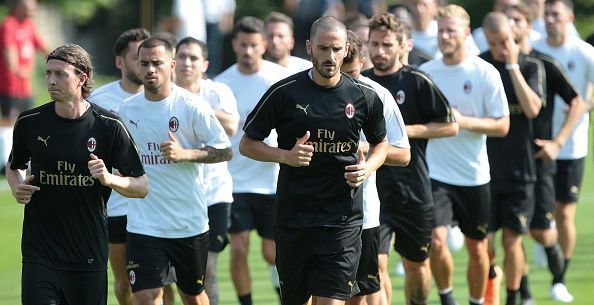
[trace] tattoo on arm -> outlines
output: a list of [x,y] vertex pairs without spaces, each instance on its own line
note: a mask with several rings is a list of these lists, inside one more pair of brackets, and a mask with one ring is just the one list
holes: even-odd
[[214,148],[209,146],[202,148],[201,151],[205,153],[207,153],[196,160],[196,162],[207,163],[216,163],[230,160],[232,156],[232,152],[231,148],[219,149]]

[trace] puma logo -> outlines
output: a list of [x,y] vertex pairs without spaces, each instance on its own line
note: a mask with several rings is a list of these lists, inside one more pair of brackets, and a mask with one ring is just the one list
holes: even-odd
[[38,136],[37,139],[38,140],[44,143],[47,148],[47,142],[50,137],[51,136],[46,136],[48,137],[44,139],[40,136]]
[[140,120],[132,121],[134,120],[129,120],[130,124],[134,125],[138,130],[138,125],[137,125],[139,121]]
[[304,107],[302,105],[298,104],[295,105],[296,109],[298,109],[303,110],[306,115],[308,115],[307,110],[307,109],[309,106],[309,104]]
[[425,245],[424,245],[420,247],[420,251],[427,253],[429,252],[429,244]]

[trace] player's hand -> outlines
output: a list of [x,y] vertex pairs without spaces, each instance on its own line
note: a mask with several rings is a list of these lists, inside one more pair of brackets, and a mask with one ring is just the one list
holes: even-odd
[[460,129],[462,129],[466,128],[465,123],[465,116],[456,109],[455,108],[451,108],[451,110],[456,122],[458,125]]
[[535,144],[541,149],[535,154],[535,158],[550,161],[552,161],[556,159],[562,146],[559,142],[553,140],[549,140],[535,139]]
[[514,38],[510,36],[505,43],[506,45],[507,52],[505,60],[506,65],[507,64],[518,64],[519,60],[520,48],[517,44],[513,39]]
[[354,165],[350,165],[345,167],[346,171],[344,175],[346,179],[348,185],[354,188],[358,187],[370,176],[371,172],[368,168],[363,151],[359,149],[357,153],[358,153],[358,163]]
[[108,187],[111,180],[111,175],[112,175],[105,165],[102,159],[100,159],[92,153],[90,155],[91,160],[88,161],[88,168],[92,177],[93,178],[99,180],[101,184]]
[[18,184],[16,188],[13,192],[13,195],[18,203],[22,204],[26,204],[30,202],[31,198],[34,193],[35,192],[40,190],[40,188],[31,184],[34,179],[34,175],[30,175],[32,176],[27,177],[22,183]]
[[181,147],[178,141],[170,130],[168,133],[169,140],[165,141],[160,144],[160,150],[162,154],[164,159],[174,162],[180,162],[184,160],[185,149]]
[[314,152],[314,146],[305,144],[310,137],[310,133],[308,130],[305,135],[298,140],[291,150],[287,151],[284,158],[283,163],[293,167],[298,167],[309,166]]

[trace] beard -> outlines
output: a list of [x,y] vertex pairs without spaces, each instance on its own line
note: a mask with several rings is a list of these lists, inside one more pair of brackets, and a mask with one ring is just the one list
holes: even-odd
[[[339,71],[339,66],[337,62],[329,61],[325,61],[321,63],[314,57],[312,55],[312,60],[313,66],[320,75],[325,78],[331,78],[336,75]],[[333,65],[334,69],[329,71],[324,70],[327,68],[329,68],[326,64]]]
[[387,58],[384,62],[379,61],[377,57],[372,57],[371,60],[375,69],[379,71],[386,71],[390,69],[396,65],[396,56],[395,56]]
[[139,78],[137,74],[129,70],[127,71],[126,77],[128,80],[136,85],[143,85],[143,83],[141,79]]

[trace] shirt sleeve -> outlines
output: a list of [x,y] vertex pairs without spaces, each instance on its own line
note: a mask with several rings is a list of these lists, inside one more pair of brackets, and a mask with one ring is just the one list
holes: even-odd
[[114,134],[114,142],[112,148],[112,155],[114,166],[123,176],[132,177],[137,177],[141,176],[145,173],[135,144],[129,132],[120,119],[116,119],[113,124],[114,128],[113,132]]
[[16,44],[16,40],[15,42],[14,35],[15,31],[14,24],[11,19],[6,19],[2,24],[0,28],[0,38],[2,41],[1,40],[0,44],[4,46],[4,48],[9,47],[15,46]]
[[12,149],[9,158],[10,164],[11,162],[10,169],[15,170],[19,169],[23,170],[27,169],[27,163],[31,160],[31,155],[28,143],[26,143],[27,135],[27,128],[25,123],[19,119],[15,124],[13,131],[13,138]]
[[33,23],[34,22],[31,22],[32,30],[32,37],[33,43],[36,49],[41,51],[44,50],[45,46],[45,43],[39,34],[36,28]]
[[419,96],[417,106],[420,108],[419,113],[425,116],[427,122],[433,122],[446,123],[455,122],[455,120],[448,101],[447,100],[444,95],[428,76],[424,74],[418,73],[419,86],[418,89]]
[[528,57],[524,69],[522,70],[522,74],[526,82],[529,86],[541,99],[545,96],[543,86],[545,79],[546,81],[543,67],[540,61],[529,58]]
[[261,98],[254,109],[250,113],[246,119],[246,122],[243,129],[247,136],[256,140],[264,140],[277,125],[279,117],[278,115],[279,111],[278,105],[283,101],[282,94],[277,89],[277,85],[273,85]]
[[579,94],[577,90],[571,81],[569,77],[564,71],[556,60],[551,59],[544,64],[548,64],[549,68],[546,72],[547,84],[553,87],[551,91],[558,95],[563,99],[566,104],[570,104],[573,99]]
[[509,108],[502,81],[498,71],[494,67],[490,67],[485,76],[485,80],[481,83],[484,85],[482,94],[486,117],[495,118],[501,118],[509,115]]
[[392,95],[386,90],[385,94],[381,94],[381,97],[383,97],[383,104],[384,116],[386,128],[387,139],[390,145],[401,148],[411,148],[409,143],[405,125],[400,111]]
[[386,124],[383,113],[383,104],[378,95],[372,90],[365,90],[365,97],[367,101],[368,109],[368,113],[367,118],[362,128],[367,140],[371,144],[376,144],[381,142],[386,136]]
[[200,101],[192,104],[194,108],[193,131],[198,140],[206,146],[212,147],[216,149],[222,149],[229,148],[231,145],[230,141],[218,119],[215,117],[214,112],[208,103],[200,98]]
[[219,109],[216,110],[222,111],[229,114],[238,119],[240,116],[238,110],[236,98],[231,89],[226,84],[217,82],[215,86],[218,97],[219,102],[218,103]]

